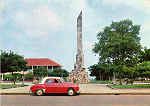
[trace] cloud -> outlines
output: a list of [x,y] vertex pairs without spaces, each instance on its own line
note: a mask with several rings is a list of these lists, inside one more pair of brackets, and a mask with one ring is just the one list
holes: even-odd
[[72,0],[72,2],[70,6],[70,8],[71,6],[73,10],[79,12],[82,10],[87,9],[86,2],[85,0]]
[[142,4],[141,2],[141,7],[144,7],[145,10],[150,13],[150,0],[143,0]]
[[4,23],[2,17],[0,17],[0,28]]
[[127,1],[123,0],[103,0],[103,4],[107,4],[112,5],[112,6],[117,8],[116,5],[120,5],[120,6],[124,5],[135,8],[141,10],[142,10],[147,13],[150,13],[150,0],[125,0]]
[[142,34],[141,38],[141,42],[144,47],[146,47],[150,48],[150,41],[149,43],[150,35],[149,37],[150,31],[150,20],[148,21],[146,21],[141,27],[141,36]]
[[150,31],[150,20],[146,22],[143,26],[144,30],[149,31]]
[[[38,36],[48,35],[50,31],[58,31],[63,29],[64,28],[64,23],[66,26],[67,28],[70,22],[71,26],[73,22],[75,22],[73,17],[77,17],[77,16],[81,10],[85,10],[86,6],[86,4],[85,0],[79,1],[81,0],[62,0],[64,1],[56,0],[50,0],[46,1],[40,0],[38,2],[35,0],[23,0],[24,5],[23,8],[17,10],[15,14],[15,15],[12,16],[17,26],[18,27],[22,29],[27,35]],[[19,3],[21,6],[20,2],[16,2]],[[34,9],[33,7],[34,4]],[[67,21],[64,20],[69,20]],[[27,7],[29,8],[26,8]],[[70,18],[71,17],[73,18]]]
[[0,0],[0,13],[4,8],[4,0]]
[[63,26],[63,22],[60,18],[59,16],[58,16],[46,6],[40,6],[42,7],[35,8],[29,11],[22,11],[24,10],[18,11],[16,12],[15,16],[12,17],[15,22],[17,26],[22,28],[26,34],[34,36],[40,36],[47,35],[50,30],[60,30]]
[[2,11],[3,13],[4,7],[4,0],[0,0],[0,25],[1,27],[4,23],[4,21],[1,15]]

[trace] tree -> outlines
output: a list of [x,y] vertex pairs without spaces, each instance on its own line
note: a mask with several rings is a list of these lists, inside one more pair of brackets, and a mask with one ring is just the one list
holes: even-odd
[[24,76],[25,80],[32,80],[34,77],[33,73],[31,72],[28,73],[24,75],[26,76]]
[[11,72],[12,74],[13,76],[14,74],[14,81],[13,79],[15,85],[16,80],[15,79],[16,74],[15,76],[14,73],[14,72],[26,70],[26,65],[27,63],[23,56],[22,56],[11,51],[10,52],[2,51],[1,52],[1,56],[0,54],[1,62],[1,71],[2,73]]
[[112,66],[110,66],[103,64],[95,64],[91,66],[87,69],[91,72],[90,75],[91,76],[96,76],[96,80],[111,80],[113,75],[111,72],[112,68]]
[[140,77],[150,78],[150,49],[144,48],[145,49],[141,51],[140,60],[141,63],[137,65],[137,70],[139,74],[139,78]]
[[48,72],[46,68],[44,67],[38,67],[38,68],[33,70],[33,72],[34,76],[40,80],[42,77],[48,76]]
[[124,77],[123,71],[126,71],[123,69],[127,69],[124,67],[133,67],[139,62],[138,57],[140,54],[141,47],[140,42],[140,37],[137,35],[139,35],[140,27],[139,25],[133,25],[132,21],[130,20],[122,20],[124,21],[116,22],[111,22],[113,23],[109,26],[106,26],[103,31],[99,32],[99,33],[97,36],[98,41],[94,46],[93,51],[99,55],[99,64],[106,64],[110,66],[114,66],[118,67],[117,70],[114,70],[114,74],[120,74],[116,76],[121,80],[122,77]]
[[140,62],[146,61],[150,61],[150,49],[144,48],[143,52],[142,50],[141,53],[140,58]]
[[139,78],[140,77],[150,78],[150,61],[145,61],[137,65],[137,70],[139,74]]
[[48,74],[48,76],[52,76],[61,77],[66,77],[70,74],[69,73],[67,70],[59,68],[54,69],[51,73],[50,71]]
[[22,79],[22,74],[18,73],[13,73],[12,78],[12,80],[16,82],[17,81]]

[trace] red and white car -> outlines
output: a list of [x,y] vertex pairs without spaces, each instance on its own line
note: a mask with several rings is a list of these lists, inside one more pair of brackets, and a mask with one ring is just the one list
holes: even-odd
[[72,96],[79,93],[79,84],[77,83],[64,82],[63,78],[59,77],[45,77],[40,83],[33,85],[30,87],[30,93],[31,93],[35,94],[39,96],[44,94],[45,93],[66,93],[71,96]]

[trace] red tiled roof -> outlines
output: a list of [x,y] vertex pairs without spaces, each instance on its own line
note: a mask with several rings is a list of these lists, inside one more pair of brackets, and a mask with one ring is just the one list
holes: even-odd
[[27,64],[27,66],[59,66],[60,68],[61,65],[48,58],[26,58]]

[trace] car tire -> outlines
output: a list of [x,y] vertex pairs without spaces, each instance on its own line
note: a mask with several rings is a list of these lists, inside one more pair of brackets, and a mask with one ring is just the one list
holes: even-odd
[[74,89],[70,88],[69,90],[68,88],[67,94],[70,96],[74,96],[75,94],[75,93]]
[[36,95],[38,96],[42,96],[43,95],[43,91],[44,90],[40,89],[36,91]]

